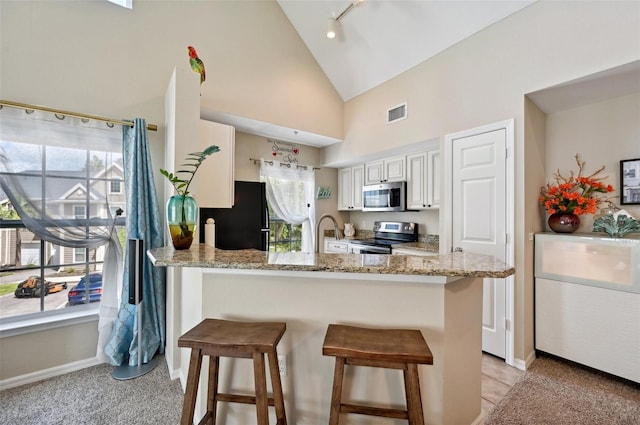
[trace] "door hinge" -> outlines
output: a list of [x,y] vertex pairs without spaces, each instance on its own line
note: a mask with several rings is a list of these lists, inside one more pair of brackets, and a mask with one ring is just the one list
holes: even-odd
[[506,331],[510,331],[511,330],[510,327],[510,320],[505,318],[505,321],[504,326]]
[[509,149],[507,148],[505,148],[505,159],[508,159],[509,155],[508,154]]
[[508,244],[509,242],[509,234],[507,233],[505,233],[505,243]]

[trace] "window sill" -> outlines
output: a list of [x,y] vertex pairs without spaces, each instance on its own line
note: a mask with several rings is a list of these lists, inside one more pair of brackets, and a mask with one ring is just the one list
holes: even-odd
[[79,306],[67,309],[28,314],[15,317],[0,319],[0,339],[53,329],[98,320],[99,304],[92,304],[85,306]]

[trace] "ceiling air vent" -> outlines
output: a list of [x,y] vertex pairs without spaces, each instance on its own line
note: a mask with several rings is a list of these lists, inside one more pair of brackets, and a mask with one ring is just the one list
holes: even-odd
[[407,118],[407,104],[406,102],[402,104],[387,110],[387,123],[392,123]]

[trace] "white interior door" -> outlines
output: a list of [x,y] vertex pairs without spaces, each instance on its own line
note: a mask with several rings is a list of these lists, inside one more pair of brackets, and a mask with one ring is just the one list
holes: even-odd
[[[507,195],[506,172],[506,128],[494,130],[452,139],[452,247],[468,252],[490,255],[507,263]],[[483,350],[505,359],[506,353],[505,279],[485,279],[484,280],[483,305]]]

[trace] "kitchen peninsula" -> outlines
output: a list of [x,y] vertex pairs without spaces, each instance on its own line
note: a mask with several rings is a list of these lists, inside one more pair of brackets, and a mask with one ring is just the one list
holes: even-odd
[[[287,330],[278,347],[278,354],[286,356],[286,376],[282,377],[289,423],[314,425],[328,422],[334,359],[322,356],[322,342],[329,322],[359,326],[421,329],[434,355],[434,365],[420,367],[421,389],[427,425],[470,425],[480,417],[482,282],[483,277],[504,278],[514,273],[514,269],[488,256],[460,253],[426,257],[406,255],[271,253],[253,250],[226,251],[200,244],[179,252],[170,247],[151,250],[147,253],[155,266],[177,267],[180,282],[175,283],[178,296],[168,299],[167,309],[175,311],[180,320],[167,321],[167,334],[175,339],[206,317],[240,320],[277,320],[287,322]],[[345,375],[345,392],[354,400],[365,400],[396,407],[404,405],[401,372],[358,367]],[[237,359],[222,359],[221,382],[236,389],[253,390],[252,366]],[[220,417],[230,412],[225,423],[241,424],[254,422],[255,411],[250,406],[230,405],[219,412]],[[389,420],[352,416],[349,423],[387,424]],[[189,350],[181,350],[179,366],[184,377],[188,368]]]

